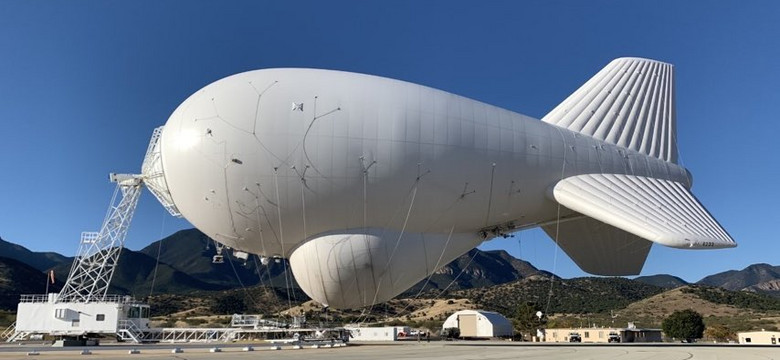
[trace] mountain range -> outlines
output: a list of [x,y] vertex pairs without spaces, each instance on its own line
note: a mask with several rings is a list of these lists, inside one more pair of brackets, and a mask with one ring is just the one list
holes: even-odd
[[[208,237],[195,228],[177,232],[138,251],[123,249],[111,286],[110,293],[131,294],[138,298],[159,294],[185,294],[195,292],[236,289],[260,286],[281,289],[298,289],[284,258],[263,264],[255,257],[244,260],[235,257],[230,250],[223,251],[224,264],[213,264],[212,257],[216,254],[215,245]],[[473,249],[435,272],[429,279],[424,280],[405,292],[406,297],[424,293],[456,292],[460,290],[479,289],[526,280],[549,279],[553,274],[536,268],[528,262],[515,258],[503,250],[485,251]],[[54,286],[60,286],[70,269],[73,258],[50,252],[33,252],[21,246],[0,239],[0,309],[14,309],[20,293],[43,293],[46,279],[45,272],[54,268],[59,282]],[[756,264],[739,271],[733,270],[711,275],[696,283],[731,290],[757,292],[780,297],[780,267],[767,264]],[[654,293],[640,284],[647,284],[657,288],[673,288],[690,285],[682,279],[669,275],[654,275],[608,282],[629,294],[624,301]],[[578,291],[575,279],[561,281],[568,291]],[[587,287],[602,286],[598,278],[587,277]],[[608,297],[615,295],[604,289],[603,294]]]
[[0,256],[13,259],[26,264],[40,271],[45,271],[63,263],[68,263],[72,262],[72,258],[69,258],[54,252],[34,252],[20,245],[5,241],[0,236]]
[[699,281],[698,284],[720,287],[730,290],[747,290],[776,296],[780,296],[780,266],[774,266],[767,264],[753,264],[740,271],[732,270],[708,276]]
[[[0,257],[0,309],[15,309],[21,294],[42,294],[46,291],[47,287],[48,278],[45,273],[34,267],[17,260],[6,257]],[[62,282],[56,282],[48,287],[49,291],[59,291],[62,286]]]
[[664,274],[657,274],[659,275],[641,276],[634,278],[634,280],[644,283],[657,286],[664,288],[671,289],[684,286],[689,285],[689,283],[682,279],[678,277],[672,275]]
[[746,291],[764,294],[776,297],[780,297],[780,266],[775,266],[763,263],[751,265],[741,270],[731,270],[707,276],[695,283],[689,283],[678,277],[665,274],[638,277],[633,280],[665,288],[676,288],[688,285],[702,285],[721,288],[734,291]]

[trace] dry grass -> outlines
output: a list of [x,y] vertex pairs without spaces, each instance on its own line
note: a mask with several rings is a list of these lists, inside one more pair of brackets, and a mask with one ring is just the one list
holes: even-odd
[[193,308],[186,310],[170,314],[171,317],[180,318],[194,317],[199,316],[203,316],[210,313],[209,307],[205,306],[198,306]]
[[[388,315],[381,320],[385,322],[398,321],[420,321],[442,319],[459,310],[470,309],[474,309],[475,305],[467,299],[452,299],[394,299],[385,304],[375,306],[373,312],[380,315]],[[306,313],[317,313],[322,310],[322,306],[313,301],[309,301],[299,305],[277,313],[280,315],[298,315]],[[358,316],[363,313],[360,311],[343,311],[331,309],[329,314],[342,316],[349,315]]]
[[[460,310],[470,309],[474,309],[476,306],[467,299],[440,299],[434,300],[426,299],[418,300],[407,300],[410,302],[420,302],[421,305],[427,304],[427,307],[423,306],[416,310],[409,313],[408,317],[410,320],[419,321],[427,320],[431,318],[445,318],[451,314]],[[429,305],[431,301],[434,301],[433,305]],[[405,314],[399,314],[403,317]]]
[[759,330],[763,328],[780,328],[780,312],[774,311],[763,311],[740,308],[730,305],[713,303],[702,299],[694,294],[684,291],[685,287],[680,287],[631,304],[624,309],[614,312],[618,318],[630,321],[637,321],[641,326],[654,327],[660,327],[662,320],[675,311],[688,309],[692,309],[703,316],[707,324],[722,324],[735,331],[754,330]]
[[745,313],[746,309],[740,309],[730,305],[718,304],[703,300],[693,294],[683,292],[684,287],[680,287],[631,304],[624,309],[616,312],[619,315],[625,317],[642,317],[663,318],[678,310],[692,309],[700,313],[704,317],[716,316],[720,317],[727,316],[737,316]]
[[288,309],[279,312],[278,315],[285,316],[294,316],[302,314],[313,311],[318,312],[322,311],[322,306],[314,301],[310,300],[297,306],[294,306]]

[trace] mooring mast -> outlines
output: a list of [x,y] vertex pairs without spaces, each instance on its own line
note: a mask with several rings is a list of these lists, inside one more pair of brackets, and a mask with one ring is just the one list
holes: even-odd
[[8,342],[23,338],[30,334],[45,334],[84,338],[94,334],[114,333],[122,339],[142,342],[144,330],[149,330],[149,306],[138,301],[129,296],[111,295],[107,292],[124,245],[125,239],[144,185],[150,190],[171,215],[181,217],[163,180],[159,142],[163,127],[154,129],[142,166],[141,174],[109,174],[110,181],[117,184],[106,216],[99,232],[82,232],[78,251],[65,284],[59,294],[54,293],[39,295],[22,295],[18,308],[14,332],[8,337]]

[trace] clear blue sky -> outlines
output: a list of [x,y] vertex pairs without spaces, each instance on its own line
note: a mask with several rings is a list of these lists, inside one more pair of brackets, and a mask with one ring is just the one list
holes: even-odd
[[[368,73],[420,83],[539,118],[613,58],[623,56],[648,57],[676,64],[678,129],[681,158],[695,176],[694,192],[739,243],[737,249],[695,252],[654,247],[642,274],[671,273],[693,282],[709,274],[762,262],[780,264],[778,237],[779,170],[777,138],[780,126],[780,1],[366,1],[4,1],[0,4],[0,236],[38,251],[54,251],[73,256],[81,230],[98,230],[114,187],[106,180],[109,172],[138,172],[152,128],[163,125],[176,106],[197,89],[222,77],[247,70],[274,67],[316,67]],[[482,248],[504,248],[544,269],[569,277],[585,275],[560,250],[556,256],[552,242],[540,231],[530,231],[508,240],[495,240]],[[144,194],[127,240],[128,248],[137,249],[190,224],[169,217],[151,195]]]

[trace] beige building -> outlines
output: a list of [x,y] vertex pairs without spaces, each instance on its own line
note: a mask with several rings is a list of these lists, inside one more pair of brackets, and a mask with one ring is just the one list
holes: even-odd
[[780,331],[763,331],[743,332],[737,333],[740,344],[748,344],[771,345],[780,345]]
[[[560,342],[606,343],[611,342],[633,343],[634,342],[663,342],[662,333],[660,329],[640,329],[633,327],[626,328],[569,328],[547,329],[541,331],[540,341],[553,343]],[[576,340],[579,336],[579,341]]]

